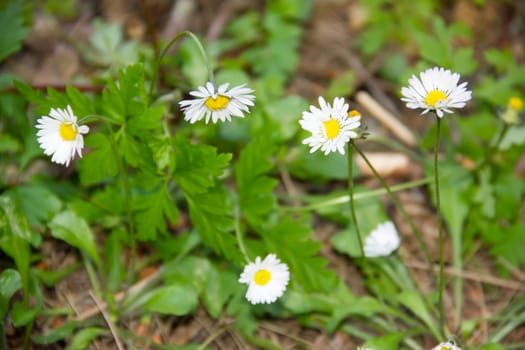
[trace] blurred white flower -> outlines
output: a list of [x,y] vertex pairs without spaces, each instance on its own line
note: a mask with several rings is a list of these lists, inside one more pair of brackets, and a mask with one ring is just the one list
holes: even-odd
[[206,125],[211,119],[214,124],[218,121],[231,121],[231,116],[244,117],[244,112],[249,112],[249,107],[254,105],[255,96],[251,94],[255,91],[244,86],[244,84],[228,90],[229,83],[222,84],[217,89],[211,82],[207,82],[205,86],[201,86],[195,91],[190,92],[190,95],[195,97],[194,99],[180,101],[179,104],[185,115],[184,119],[190,123],[194,123],[205,117]]
[[391,254],[395,250],[399,247],[400,243],[400,238],[394,224],[390,221],[383,223],[379,224],[366,238],[364,244],[364,252],[366,257],[373,257],[386,256]]
[[323,97],[319,97],[319,101],[320,109],[315,106],[310,106],[310,111],[304,111],[302,118],[299,122],[303,129],[312,133],[310,137],[306,138],[302,143],[311,146],[310,153],[312,153],[319,149],[326,155],[331,152],[338,151],[342,154],[345,154],[345,146],[349,140],[360,136],[359,126],[361,117],[360,113],[354,110],[348,112],[350,106],[345,103],[343,98],[334,98],[333,107],[325,101]]
[[84,125],[80,126],[77,123],[77,118],[74,114],[69,104],[65,109],[51,109],[49,116],[42,116],[37,122],[36,128],[39,129],[37,133],[38,141],[41,147],[46,155],[52,155],[51,161],[60,164],[64,164],[68,166],[71,160],[75,157],[75,152],[80,157],[82,156],[81,151],[83,148],[84,144],[82,135],[89,133],[89,127]]
[[461,350],[461,348],[456,345],[453,341],[446,341],[448,342],[441,343],[432,349],[433,350]]
[[238,281],[249,285],[246,295],[247,300],[253,304],[266,303],[272,303],[282,296],[285,290],[290,278],[288,266],[280,261],[275,254],[268,254],[262,262],[260,257],[256,258],[255,262],[247,264]]
[[420,73],[420,80],[414,74],[409,80],[409,86],[402,88],[401,92],[403,96],[401,100],[405,102],[407,107],[411,109],[423,109],[422,115],[432,110],[436,111],[437,116],[441,118],[444,116],[444,112],[453,113],[452,108],[463,108],[467,101],[471,100],[471,91],[466,89],[467,81],[457,85],[461,76],[457,73],[453,73],[449,70],[443,68],[435,67]]

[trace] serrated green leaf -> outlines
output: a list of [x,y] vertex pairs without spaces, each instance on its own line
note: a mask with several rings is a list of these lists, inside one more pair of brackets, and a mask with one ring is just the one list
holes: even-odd
[[106,329],[94,327],[89,327],[81,330],[74,335],[69,344],[66,350],[82,350],[86,349],[93,340],[98,337],[109,333]]
[[118,71],[118,82],[111,79],[107,81],[107,87],[102,94],[102,107],[105,114],[108,117],[115,123],[122,124],[129,118],[143,114],[148,104],[148,99],[145,88],[144,75],[144,70],[142,64],[135,64]]
[[157,171],[161,171],[166,168],[168,168],[171,174],[175,168],[175,149],[171,138],[169,137],[163,136],[159,138],[154,138],[150,140],[149,145],[151,149],[153,158],[157,167]]
[[[307,290],[311,291],[330,290],[335,284],[337,279],[334,272],[325,268],[327,263],[326,259],[317,256],[321,248],[322,244],[311,239],[312,233],[310,228],[298,222],[293,221],[288,217],[284,217],[277,223],[272,226],[266,227],[259,233],[268,249],[268,251],[274,253],[285,263],[289,265],[290,271],[294,271],[291,275],[293,280]],[[299,245],[302,249],[296,249]]]
[[270,139],[261,137],[253,140],[243,149],[235,166],[235,171],[238,188],[239,202],[241,211],[249,223],[256,226],[266,222],[266,216],[276,207],[276,199],[273,190],[277,184],[277,180],[271,178],[266,174],[272,169],[273,165],[269,159],[275,150],[275,146]]
[[84,218],[81,217],[72,211],[67,210],[60,213],[53,218],[49,224],[52,236],[62,240],[86,253],[89,256],[100,266],[100,261],[95,243],[93,234]]
[[77,164],[81,183],[86,186],[96,184],[113,177],[117,174],[117,161],[116,161],[109,136],[101,133],[95,133],[87,135],[86,139],[86,143],[89,147],[93,147],[94,150],[84,155],[83,159]]
[[142,113],[131,117],[128,122],[127,127],[132,135],[139,136],[143,134],[145,130],[157,130],[162,128],[161,120],[164,114],[165,106],[163,105],[157,105],[150,107],[146,108]]
[[155,240],[158,234],[166,234],[166,225],[165,218],[169,219],[172,223],[178,221],[178,210],[168,191],[167,186],[163,186],[156,191],[146,195],[142,195],[134,197],[134,208],[135,212],[134,217],[137,227],[137,239],[142,240]]
[[8,308],[9,302],[14,293],[22,287],[22,281],[19,272],[13,269],[6,269],[0,273],[0,286],[3,286],[0,289],[0,318],[4,320]]
[[25,24],[24,15],[24,10],[25,2],[15,0],[4,2],[0,5],[0,24],[1,28],[8,28],[9,32],[0,36],[0,62],[10,55],[16,52],[21,48],[21,44],[29,32],[30,28]]
[[207,189],[215,185],[215,177],[222,175],[224,168],[228,166],[231,159],[231,154],[217,154],[217,148],[206,145],[196,145],[192,144],[183,136],[177,136],[175,142],[175,165],[174,177],[175,181],[182,189],[186,194],[199,194],[207,191]]
[[189,286],[185,285],[170,285],[158,288],[147,295],[143,306],[146,311],[157,312],[164,314],[167,314],[180,316],[189,314],[195,309],[198,303],[198,295],[196,290]]
[[232,233],[234,225],[233,212],[232,204],[223,188],[215,187],[206,193],[192,195],[188,193],[184,193],[188,203],[190,218],[199,235],[204,243],[218,253],[233,261],[241,262],[243,259],[237,247],[237,242]]

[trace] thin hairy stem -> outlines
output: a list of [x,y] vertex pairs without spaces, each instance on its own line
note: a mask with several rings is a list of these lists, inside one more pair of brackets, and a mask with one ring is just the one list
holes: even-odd
[[[388,185],[372,164],[368,158],[354,142],[354,147],[359,154],[387,192],[390,197],[409,225],[417,240],[424,254],[430,269],[433,265],[431,256],[427,246],[426,245],[423,240],[423,237],[421,232],[415,225],[413,221],[408,214],[397,197],[392,191]],[[435,281],[435,275],[432,271],[432,276]]]
[[359,244],[362,259],[363,259],[365,270],[366,272],[366,260],[364,251],[364,247],[361,234],[360,232],[356,214],[355,212],[354,197],[353,171],[353,156],[354,144],[352,140],[348,144],[348,186],[350,209],[352,217],[352,221],[353,221]]
[[234,228],[236,237],[239,247],[239,248],[245,259],[247,263],[250,263],[251,260],[250,260],[245,247],[243,238],[243,234],[240,225],[240,210],[237,204],[235,208]]
[[215,79],[208,57],[204,48],[200,41],[195,34],[189,31],[184,31],[179,33],[171,39],[162,51],[155,63],[154,75],[151,81],[149,93],[150,100],[152,100],[153,92],[159,72],[160,64],[162,60],[169,50],[174,44],[177,40],[184,36],[188,36],[194,41],[198,48],[205,62],[208,72],[208,77],[210,82],[215,85]]
[[439,241],[439,289],[438,293],[439,315],[440,327],[444,337],[445,326],[443,298],[444,282],[444,246],[441,213],[440,197],[439,176],[439,156],[440,133],[441,119],[436,115],[437,122],[436,127],[436,134],[434,154],[435,186],[436,204]]

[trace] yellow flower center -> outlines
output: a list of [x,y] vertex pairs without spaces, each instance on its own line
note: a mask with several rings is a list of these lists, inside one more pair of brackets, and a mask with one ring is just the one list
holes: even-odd
[[63,123],[60,126],[59,133],[62,139],[66,141],[70,141],[75,140],[76,137],[78,132],[77,131],[73,126],[73,124],[69,124]]
[[333,119],[328,119],[330,120],[323,122],[326,133],[326,135],[328,139],[332,139],[336,137],[339,133],[340,129],[340,126],[337,120]]
[[447,96],[441,91],[437,90],[432,90],[434,91],[429,92],[426,97],[425,99],[425,103],[430,106],[435,107],[437,103],[441,101],[446,100]]
[[262,286],[266,285],[270,280],[271,278],[271,274],[268,270],[262,269],[256,272],[254,276],[254,281],[257,285]]
[[355,110],[352,110],[348,112],[348,116],[349,118],[352,117],[359,116],[361,115],[359,111]]
[[517,97],[511,97],[508,102],[508,106],[515,111],[520,112],[523,108],[523,101],[521,98]]
[[226,96],[220,95],[219,94],[216,98],[210,97],[207,98],[205,102],[205,106],[210,110],[221,110],[225,108],[228,104],[230,102],[230,98]]

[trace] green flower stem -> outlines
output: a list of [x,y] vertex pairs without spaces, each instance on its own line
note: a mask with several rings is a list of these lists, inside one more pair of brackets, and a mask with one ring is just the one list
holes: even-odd
[[150,100],[152,99],[154,87],[158,76],[160,64],[162,60],[169,50],[177,40],[184,36],[188,36],[194,41],[198,48],[205,62],[208,72],[209,81],[215,85],[215,79],[208,57],[204,48],[197,36],[190,31],[184,31],[179,33],[170,40],[161,53],[155,63],[154,75],[151,81],[150,89],[149,94]]
[[350,209],[355,229],[358,239],[361,254],[364,264],[364,270],[367,271],[366,266],[367,263],[364,251],[364,247],[361,234],[359,228],[357,219],[355,211],[354,199],[353,180],[353,151],[355,146],[352,139],[348,144],[348,186]]
[[[343,195],[325,201],[305,206],[300,207],[282,206],[281,209],[291,211],[308,211],[321,209],[327,207],[343,204],[349,202],[349,195]],[[390,189],[392,192],[396,192],[421,186],[432,182],[433,179],[429,177],[396,185],[391,186]],[[357,200],[383,195],[389,193],[383,188],[378,189],[364,192],[354,193],[354,199]],[[300,196],[286,197],[292,199],[296,198],[300,199]]]
[[439,164],[438,159],[440,139],[441,119],[436,115],[437,122],[436,127],[436,134],[434,154],[435,185],[437,218],[438,223],[439,245],[439,289],[438,293],[439,314],[439,318],[442,334],[444,336],[445,330],[444,307],[443,301],[444,279],[444,247],[441,214],[439,180]]
[[234,224],[234,228],[236,237],[239,247],[239,248],[245,259],[247,263],[250,263],[251,261],[248,256],[247,251],[244,244],[243,235],[240,224],[240,210],[238,205],[235,206]]
[[381,175],[377,171],[370,161],[366,156],[356,144],[354,144],[355,149],[363,159],[367,165],[372,171],[375,176],[387,192],[398,209],[402,213],[403,217],[408,223],[418,242],[423,252],[430,270],[435,281],[435,275],[433,271],[433,265],[431,256],[427,246],[425,245],[421,231],[416,227],[413,221],[405,210],[401,203],[397,197],[386,183]]

